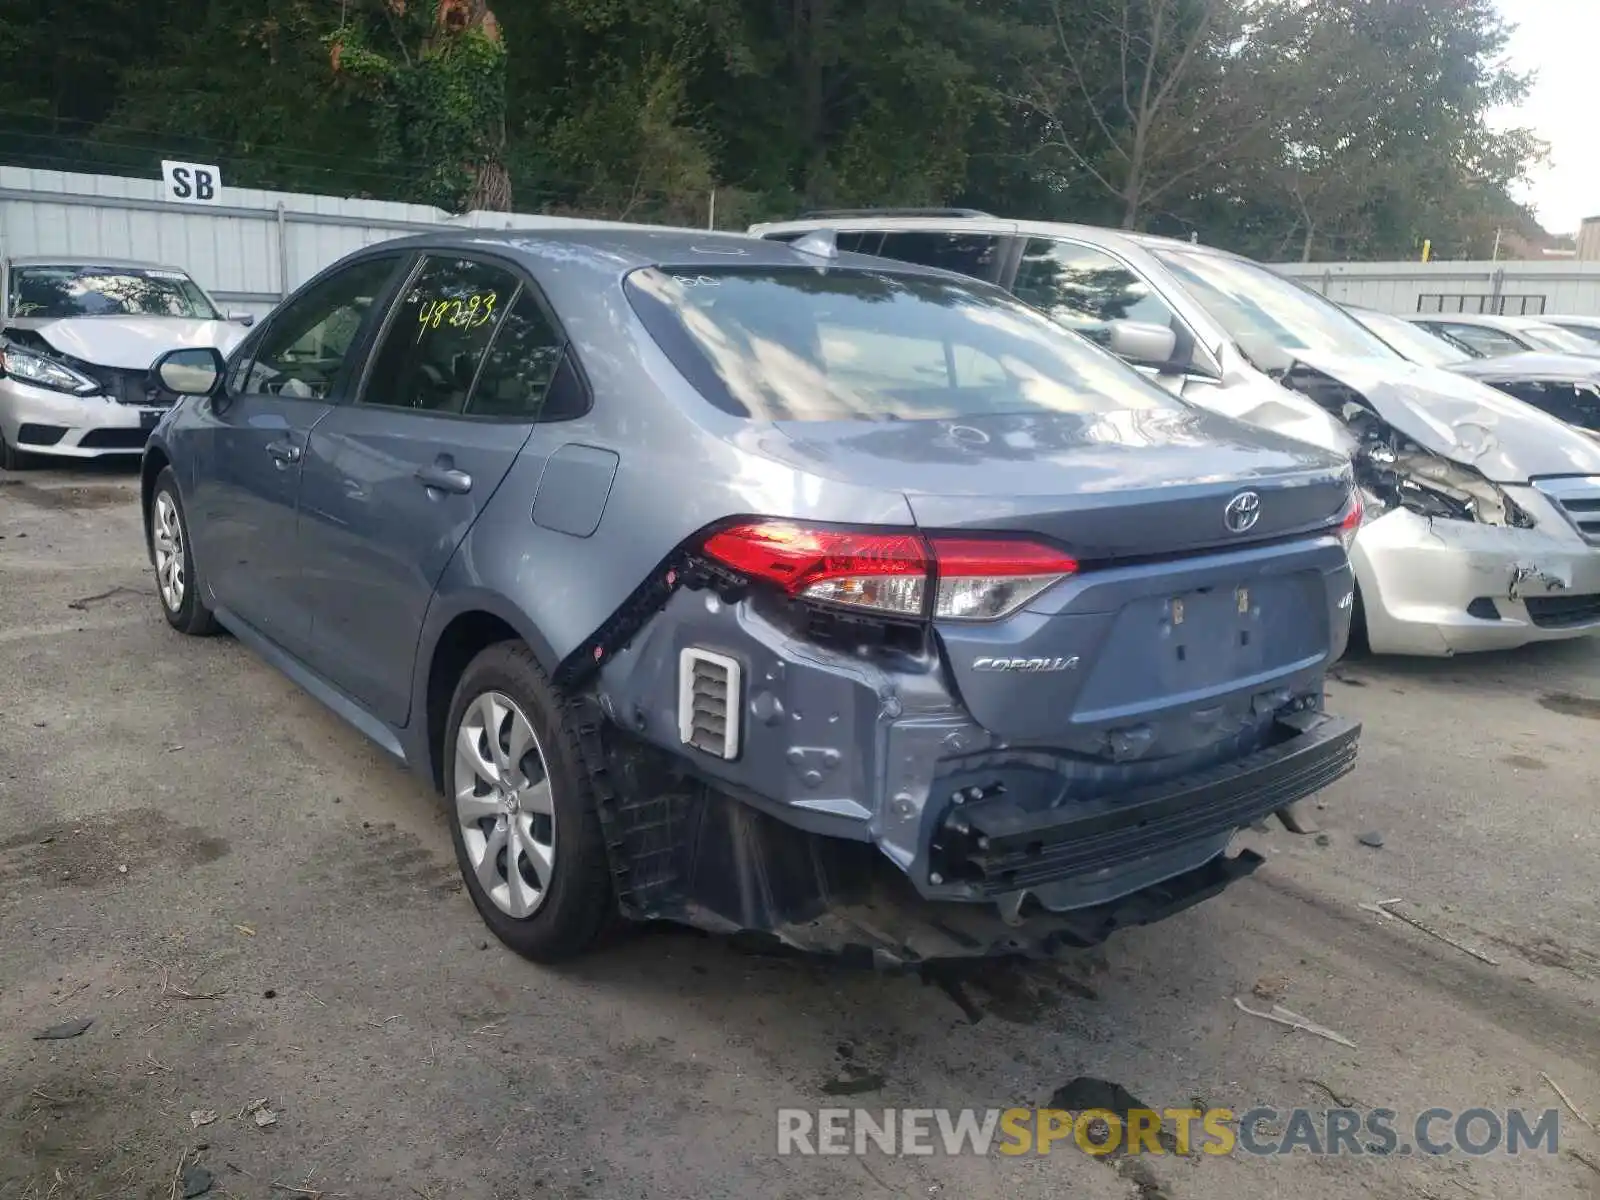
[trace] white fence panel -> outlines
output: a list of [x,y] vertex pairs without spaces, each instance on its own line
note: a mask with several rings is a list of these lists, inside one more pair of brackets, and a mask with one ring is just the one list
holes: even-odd
[[1550,261],[1333,263],[1273,264],[1274,269],[1301,281],[1337,301],[1403,315],[1431,311],[1503,312],[1514,315],[1541,314],[1600,315],[1600,262],[1557,260]]
[[378,241],[441,228],[537,228],[585,223],[533,214],[476,212],[457,216],[427,206],[229,187],[225,179],[216,205],[185,204],[170,199],[161,180],[92,175],[0,166],[0,254],[117,258],[159,262],[185,268],[227,308],[262,314],[302,282],[345,254]]

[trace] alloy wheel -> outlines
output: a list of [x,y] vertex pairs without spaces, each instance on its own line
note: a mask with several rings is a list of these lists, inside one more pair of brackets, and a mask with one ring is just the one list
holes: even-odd
[[522,707],[502,692],[493,691],[480,694],[466,707],[456,739],[454,780],[456,810],[470,867],[484,893],[499,910],[516,919],[529,918],[539,909],[549,891],[555,859],[554,817],[547,760]]
[[183,524],[175,502],[169,492],[163,491],[156,495],[152,536],[157,578],[163,602],[170,612],[177,613],[183,604],[186,584],[184,565],[185,561]]

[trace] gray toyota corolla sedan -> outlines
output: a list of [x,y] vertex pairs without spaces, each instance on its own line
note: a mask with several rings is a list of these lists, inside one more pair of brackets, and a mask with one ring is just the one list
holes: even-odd
[[153,368],[182,401],[155,428],[142,466],[145,525],[165,617],[186,634],[225,628],[442,791],[467,892],[496,936],[524,955],[549,961],[587,948],[610,917],[669,918],[891,964],[1087,944],[1210,896],[1262,860],[1226,851],[1233,832],[1318,790],[1352,769],[1360,727],[1323,712],[1323,672],[1344,651],[1353,595],[1347,548],[1361,517],[1344,459],[1186,406],[1110,355],[986,284],[921,267],[841,254],[825,235],[788,244],[691,231],[576,223],[530,233],[453,232],[371,246],[338,262],[291,296],[231,354],[182,348]]

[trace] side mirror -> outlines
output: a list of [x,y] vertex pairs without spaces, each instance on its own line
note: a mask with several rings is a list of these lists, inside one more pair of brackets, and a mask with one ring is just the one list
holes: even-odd
[[165,389],[181,396],[210,396],[218,390],[226,370],[226,361],[216,348],[200,348],[185,348],[168,351],[156,359],[152,371]]
[[1177,347],[1176,333],[1168,326],[1124,320],[1114,320],[1108,324],[1108,348],[1118,356],[1133,363],[1149,366],[1167,366],[1171,363]]
[[227,321],[237,323],[245,327],[253,326],[255,319],[254,315],[248,312],[240,311],[229,311],[226,316]]

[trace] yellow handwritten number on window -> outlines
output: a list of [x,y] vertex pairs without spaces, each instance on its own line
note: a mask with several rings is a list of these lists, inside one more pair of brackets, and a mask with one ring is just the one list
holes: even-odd
[[421,302],[418,309],[418,343],[429,330],[436,330],[443,326],[459,329],[478,328],[494,319],[498,298],[498,292],[474,293],[464,299],[434,300]]

